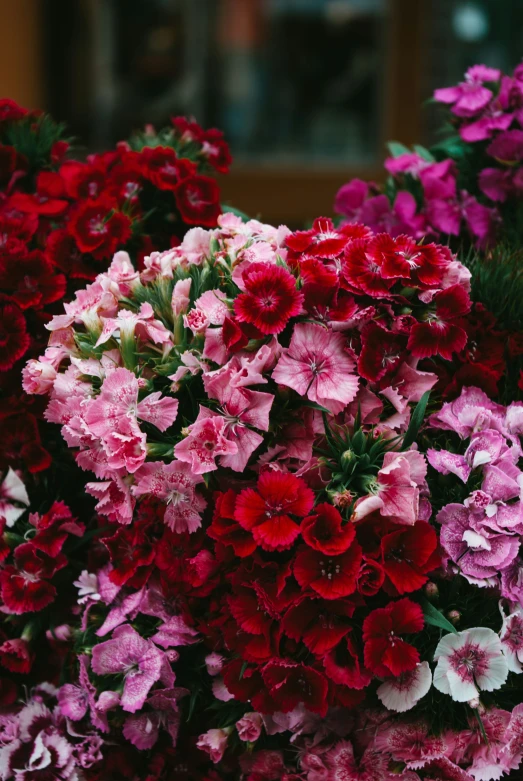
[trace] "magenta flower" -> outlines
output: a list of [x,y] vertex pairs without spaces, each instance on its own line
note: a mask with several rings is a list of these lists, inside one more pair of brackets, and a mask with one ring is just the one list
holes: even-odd
[[151,687],[165,675],[164,665],[168,663],[163,653],[150,641],[143,638],[129,625],[123,625],[114,630],[111,639],[94,646],[92,654],[92,669],[98,675],[124,675],[124,681],[123,692],[121,698],[121,705],[124,710],[133,713],[143,707]]
[[173,747],[176,746],[180,720],[178,701],[190,692],[186,689],[178,687],[174,688],[157,690],[145,702],[151,709],[136,715],[128,716],[123,726],[123,733],[125,738],[140,750],[150,749],[157,742],[161,728],[165,729],[171,737]]
[[295,326],[290,345],[283,353],[272,374],[273,380],[278,383],[292,388],[301,396],[305,396],[335,413],[339,412],[355,398],[358,388],[358,378],[354,375],[355,361],[348,353],[346,347],[346,340],[341,333],[330,331],[316,324],[300,323]]
[[456,116],[465,117],[473,117],[487,107],[493,96],[492,91],[483,85],[486,83],[498,81],[501,75],[500,71],[483,65],[475,65],[468,69],[465,75],[465,81],[455,86],[435,90],[434,95],[435,100],[452,106],[452,111]]
[[136,474],[136,482],[132,489],[133,496],[151,495],[165,501],[167,505],[164,520],[171,530],[181,533],[186,531],[193,532],[201,526],[201,513],[205,508],[206,502],[196,490],[196,486],[204,482],[200,473],[194,472],[189,464],[181,460],[174,460],[167,464],[160,462],[147,462]]
[[335,212],[347,218],[349,222],[357,222],[361,221],[361,215],[363,204],[367,200],[369,193],[369,184],[363,180],[357,179],[353,179],[339,189],[336,195],[334,207]]
[[513,164],[523,160],[523,130],[519,130],[513,129],[499,134],[489,145],[486,150],[488,154],[504,163]]

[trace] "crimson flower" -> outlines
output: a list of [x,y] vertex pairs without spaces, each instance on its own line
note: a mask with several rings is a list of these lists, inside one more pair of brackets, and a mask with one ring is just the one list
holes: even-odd
[[440,286],[443,276],[451,261],[452,257],[448,248],[432,244],[422,245],[418,244],[410,236],[399,236],[394,238],[388,234],[381,234],[375,238],[383,257],[382,272],[385,279],[401,279],[406,283],[424,288]]
[[264,334],[276,334],[282,331],[290,318],[297,315],[301,312],[303,300],[303,294],[296,290],[296,281],[290,272],[281,266],[270,264],[255,263],[243,273],[243,280],[246,290],[236,298],[234,303],[235,313],[240,322],[246,322],[255,326]]
[[439,557],[436,552],[437,546],[437,534],[431,525],[423,521],[418,521],[414,526],[401,528],[382,537],[381,546],[384,573],[400,595],[421,588],[428,578],[426,574],[437,567],[439,563]]
[[[8,415],[0,421],[0,440],[2,444],[0,451],[0,468],[5,469],[10,466],[23,465],[33,474],[49,468],[51,461],[50,454],[43,448],[35,416],[25,411],[18,414]],[[0,321],[0,347],[1,345],[1,319]]]
[[337,509],[328,503],[323,503],[316,506],[314,514],[304,519],[301,525],[302,538],[310,548],[330,556],[335,556],[345,552],[351,544],[355,536],[355,527],[350,524],[343,525],[343,518]]
[[427,358],[437,354],[447,360],[451,360],[454,353],[461,352],[467,343],[467,335],[462,326],[460,319],[470,311],[471,303],[468,294],[461,285],[457,284],[437,293],[434,297],[434,305],[426,316],[425,322],[414,324],[411,330],[407,347],[415,358]]
[[28,114],[28,110],[20,106],[14,101],[8,98],[0,99],[0,122],[20,120]]
[[299,524],[290,516],[302,518],[310,512],[314,503],[314,493],[303,480],[290,473],[272,472],[265,472],[260,475],[256,488],[247,488],[240,493],[236,501],[234,518],[243,528],[251,532],[256,542],[265,550],[284,550],[290,547],[300,532]]
[[302,588],[310,588],[326,599],[336,599],[350,595],[356,590],[357,579],[362,556],[362,551],[358,542],[354,541],[344,553],[334,556],[302,546],[295,559],[293,571],[296,579]]
[[376,382],[389,373],[393,372],[398,366],[403,355],[405,345],[400,336],[387,330],[372,321],[363,327],[361,334],[361,349],[358,359],[358,374],[371,382]]
[[7,640],[0,645],[0,664],[7,669],[12,672],[23,674],[29,673],[35,658],[35,654],[31,650],[27,642],[20,638]]
[[5,566],[0,573],[0,591],[3,602],[8,611],[18,615],[28,612],[35,612],[43,609],[55,599],[56,589],[49,581],[57,570],[66,565],[67,560],[63,554],[53,558],[35,548],[31,541],[20,545],[14,551],[14,565]]
[[180,181],[194,175],[196,171],[196,165],[187,159],[179,158],[174,150],[170,147],[145,147],[141,154],[144,176],[156,187],[161,190],[174,190]]
[[54,265],[40,250],[35,250],[17,259],[7,258],[0,259],[0,287],[5,290],[9,290],[12,297],[21,309],[39,309],[62,298],[66,290],[66,277],[62,274],[56,274]]
[[366,294],[373,297],[390,297],[389,291],[396,281],[394,278],[390,279],[383,278],[382,265],[385,260],[378,243],[375,238],[369,241],[364,239],[355,240],[346,246],[345,253],[345,261],[343,269],[343,278],[352,291]]
[[153,562],[155,555],[155,550],[148,532],[150,521],[146,519],[127,526],[119,527],[113,536],[101,539],[108,550],[114,567],[110,575],[111,581],[120,586],[126,583],[142,568],[148,568]]
[[414,668],[420,659],[418,650],[400,638],[399,635],[420,632],[425,624],[421,607],[406,597],[395,602],[391,602],[387,607],[373,610],[365,619],[363,624],[364,656],[365,666],[379,677],[397,676]]
[[69,225],[69,230],[74,237],[78,247],[82,252],[91,254],[95,259],[100,260],[111,256],[131,238],[131,220],[124,214],[116,210],[117,203],[111,198],[103,195],[99,198],[79,204],[72,216]]
[[205,176],[195,175],[180,181],[175,190],[176,205],[184,222],[188,224],[199,225],[206,227],[216,227],[217,219],[221,212],[220,199],[220,190],[217,182],[213,179]]
[[324,669],[329,680],[340,686],[345,686],[351,689],[361,690],[368,686],[372,678],[372,674],[361,664],[356,646],[350,635],[346,635],[344,639],[326,654],[323,660]]
[[236,493],[230,488],[226,493],[216,493],[214,497],[215,507],[211,525],[207,529],[208,536],[224,545],[228,545],[232,547],[236,555],[242,558],[251,555],[256,548],[256,543],[251,534],[244,529],[238,522],[234,520],[234,514],[236,499]]
[[294,663],[278,660],[274,660],[265,665],[262,671],[263,680],[277,706],[277,710],[285,713],[292,710],[302,702],[308,710],[325,715],[327,708],[327,699],[328,685],[324,676],[316,670],[301,663]]
[[282,623],[282,627],[286,636],[296,641],[302,641],[313,654],[323,655],[336,646],[351,630],[351,625],[348,619],[354,614],[355,606],[350,600],[342,599],[327,601],[316,597],[312,598],[305,597],[288,609],[285,614]]
[[26,320],[20,308],[13,298],[0,293],[0,371],[5,371],[11,368],[26,352],[30,344],[30,338],[26,328]]
[[312,256],[326,258],[334,258],[341,254],[348,242],[352,237],[351,235],[353,226],[350,226],[349,232],[345,227],[336,228],[332,220],[324,217],[315,218],[311,229],[304,231],[297,231],[287,237],[286,242],[287,246],[292,250],[299,253],[305,252],[308,256]]
[[358,574],[357,583],[357,592],[364,596],[373,596],[379,591],[383,584],[385,577],[385,573],[383,567],[377,562],[370,558],[363,556],[362,563]]

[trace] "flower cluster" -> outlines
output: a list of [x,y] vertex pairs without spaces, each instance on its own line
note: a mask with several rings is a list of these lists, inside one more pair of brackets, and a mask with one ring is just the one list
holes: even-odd
[[397,143],[389,144],[393,156],[386,160],[385,167],[390,177],[384,192],[374,185],[356,179],[341,188],[336,197],[335,209],[346,222],[363,222],[376,230],[386,230],[394,234],[406,233],[416,238],[427,236],[460,238],[482,247],[491,244],[503,224],[505,232],[518,231],[517,205],[523,193],[523,176],[520,169],[523,156],[523,65],[518,65],[511,76],[502,74],[498,69],[477,65],[468,69],[462,82],[455,86],[437,89],[433,99],[447,108],[447,123],[452,126],[453,134],[429,150],[419,146],[412,151]]
[[57,303],[105,269],[117,249],[127,247],[139,258],[159,247],[178,244],[190,225],[214,226],[221,210],[219,188],[212,174],[229,170],[230,154],[219,130],[205,131],[198,125],[183,118],[173,118],[171,128],[156,133],[152,128],[107,152],[90,155],[84,163],[70,158],[70,143],[63,138],[63,128],[41,113],[29,112],[6,100],[0,102],[0,331],[0,380],[8,398],[0,420],[0,431],[4,444],[0,467],[21,466],[34,473],[48,469],[52,455],[41,443],[37,420],[41,410],[20,397],[20,359],[39,354],[45,342],[45,324],[57,310]]

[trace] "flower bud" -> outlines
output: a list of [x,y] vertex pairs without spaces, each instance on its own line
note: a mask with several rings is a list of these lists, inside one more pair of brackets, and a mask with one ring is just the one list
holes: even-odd
[[455,610],[452,610],[448,611],[447,616],[448,620],[455,626],[456,625],[460,622],[461,618],[461,614],[459,611]]
[[428,599],[432,601],[439,597],[439,590],[437,584],[431,581],[430,581],[425,584],[424,589],[425,594]]

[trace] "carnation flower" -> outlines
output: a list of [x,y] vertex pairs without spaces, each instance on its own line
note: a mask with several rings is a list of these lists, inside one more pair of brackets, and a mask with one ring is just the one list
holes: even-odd
[[499,70],[482,65],[475,65],[468,69],[465,75],[465,81],[453,87],[437,89],[434,93],[435,100],[452,106],[452,112],[458,117],[470,117],[477,114],[488,105],[493,96],[492,91],[483,85],[486,83],[498,81],[501,75]]
[[194,472],[188,464],[179,460],[174,460],[167,465],[161,462],[149,462],[143,465],[136,475],[136,482],[132,489],[134,496],[152,495],[166,502],[167,508],[165,513],[164,520],[171,530],[180,533],[186,531],[192,532],[201,526],[201,514],[207,503],[196,490],[197,485],[203,483],[203,479],[198,473]]
[[377,696],[387,709],[397,712],[404,712],[413,708],[421,698],[427,694],[432,684],[432,674],[427,661],[417,664],[414,668],[395,677],[386,680],[377,688]]
[[301,396],[307,396],[310,400],[328,408],[332,412],[337,413],[355,398],[358,387],[358,378],[352,374],[356,364],[347,352],[345,338],[339,333],[332,332],[319,325],[307,323],[300,323],[295,326],[289,347],[283,353],[272,374],[274,381],[292,388]]
[[11,368],[26,352],[29,347],[30,342],[30,338],[26,328],[26,320],[21,310],[15,300],[8,296],[2,294],[0,297],[0,344],[2,348],[0,360],[0,370],[5,371]]
[[364,655],[365,665],[377,675],[386,677],[399,675],[413,670],[420,661],[417,649],[405,642],[399,635],[420,632],[424,625],[423,613],[420,606],[407,598],[390,603],[387,607],[373,610],[365,619],[363,625]]
[[196,746],[202,750],[208,753],[213,763],[216,764],[221,760],[226,749],[229,736],[232,731],[232,728],[227,728],[225,729],[210,729],[199,737]]
[[221,212],[220,201],[220,190],[215,180],[205,176],[195,175],[184,179],[176,186],[175,191],[176,204],[184,222],[190,225],[199,225],[207,227],[214,227]]
[[361,548],[357,542],[353,542],[346,551],[338,555],[327,555],[323,552],[305,547],[299,549],[294,564],[293,572],[300,586],[305,589],[309,587],[326,599],[335,599],[347,596],[355,591],[358,573],[361,561]]
[[491,691],[498,689],[505,683],[508,673],[508,663],[503,653],[500,638],[490,629],[483,626],[454,634],[448,634],[440,640],[434,654],[437,665],[434,675],[434,686],[440,691],[451,696],[454,701],[465,702],[476,699],[482,690]]
[[22,516],[29,504],[29,498],[24,484],[19,475],[10,466],[0,486],[0,517],[5,518],[7,527],[12,527],[21,515]]
[[502,649],[508,663],[509,671],[516,673],[523,673],[523,610],[518,604],[507,616],[501,607],[503,622],[500,632],[500,637]]
[[252,324],[263,334],[276,334],[282,331],[290,318],[301,313],[303,298],[303,294],[296,290],[296,280],[286,269],[280,266],[270,264],[254,263],[243,275],[244,292],[237,297],[234,304],[236,317],[241,322],[246,322]]
[[314,501],[314,494],[303,480],[291,474],[264,472],[259,477],[256,488],[247,488],[240,493],[236,501],[234,517],[241,527],[251,532],[256,542],[266,550],[283,550],[290,547],[300,532],[299,524],[290,516],[301,519],[311,511]]

